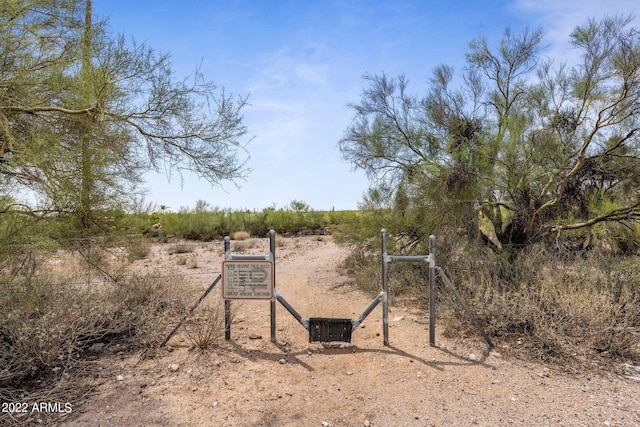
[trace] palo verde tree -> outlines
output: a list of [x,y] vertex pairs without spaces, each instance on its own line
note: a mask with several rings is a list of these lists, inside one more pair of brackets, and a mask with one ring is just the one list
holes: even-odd
[[52,213],[77,217],[80,228],[89,228],[96,222],[92,211],[116,207],[140,181],[141,173],[152,169],[173,172],[192,171],[214,184],[227,180],[235,180],[246,176],[244,140],[247,133],[241,114],[247,98],[230,96],[224,89],[205,79],[198,69],[184,80],[175,77],[169,55],[159,53],[147,46],[109,33],[104,23],[93,20],[90,0],[8,0],[0,3],[0,177],[3,194],[18,202],[17,195],[23,190],[37,201],[37,208],[31,206],[30,213]]
[[406,77],[390,78],[385,75],[364,75],[365,86],[359,104],[350,104],[356,115],[338,144],[344,158],[377,180],[380,188],[386,189],[398,213],[394,218],[409,218],[399,223],[398,230],[421,240],[429,234],[465,231],[470,236],[481,237],[497,251],[517,253],[517,249],[548,238],[580,232],[584,239],[599,227],[636,226],[640,214],[640,34],[636,28],[630,28],[631,18],[615,17],[589,21],[572,31],[571,44],[580,54],[576,63],[557,63],[543,56],[543,32],[539,28],[515,34],[508,30],[494,47],[482,36],[470,42],[464,74],[454,88],[454,69],[445,65],[436,67],[424,95],[419,97],[408,94]]

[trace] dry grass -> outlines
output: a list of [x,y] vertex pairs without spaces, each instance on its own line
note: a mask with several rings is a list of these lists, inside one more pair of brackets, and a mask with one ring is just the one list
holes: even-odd
[[130,239],[128,246],[126,250],[127,251],[128,259],[131,262],[138,260],[145,259],[149,255],[151,248],[151,243],[148,238],[142,236]]
[[259,243],[254,239],[249,239],[251,240],[234,241],[231,245],[231,251],[235,253],[242,253],[254,248],[258,246]]
[[198,309],[195,315],[193,315],[184,323],[184,332],[191,344],[200,350],[206,350],[215,346],[224,335],[225,325],[224,312],[224,308],[223,304],[211,304]]
[[167,250],[168,254],[172,255],[177,254],[181,254],[190,253],[194,252],[194,247],[192,243],[186,242],[177,242],[179,243],[172,244]]
[[[87,274],[80,271],[74,276],[52,274],[52,271],[36,271],[26,275],[0,276],[0,286],[4,290],[0,295],[0,401],[54,401],[77,403],[89,392],[91,382],[86,380],[87,358],[93,358],[118,343],[120,351],[137,349],[144,351],[159,345],[166,332],[165,323],[174,321],[186,312],[189,294],[184,292],[184,286],[176,286],[180,280],[175,276],[124,274],[113,274],[115,281],[93,280],[91,286],[86,282]],[[14,419],[11,423],[17,425],[34,424],[34,420]],[[57,414],[49,414],[37,422],[46,424],[54,419]]]
[[[475,307],[487,328],[510,352],[524,358],[547,361],[572,369],[580,369],[604,365],[620,359],[640,360],[640,353],[633,331],[640,326],[640,288],[636,285],[640,279],[640,266],[623,258],[560,258],[538,248],[534,248],[511,265],[508,274],[501,272],[506,266],[477,265],[471,271],[473,276],[458,275],[456,281],[468,300]],[[449,296],[444,290],[441,299],[452,317],[462,319],[459,307],[447,300]],[[474,331],[453,320],[448,330],[470,334]],[[511,284],[504,278],[510,278]]]
[[[640,361],[640,348],[638,341],[640,325],[640,266],[635,258],[621,257],[561,257],[543,248],[537,247],[523,253],[512,264],[490,253],[472,254],[456,249],[455,258],[442,256],[437,263],[443,267],[465,300],[474,309],[484,328],[501,350],[524,359],[548,362],[569,369],[590,369],[622,360]],[[438,294],[436,305],[438,316],[447,336],[460,338],[472,336],[482,339],[453,294],[441,280],[437,278]],[[427,308],[428,299],[426,271],[410,265],[404,266],[391,264],[390,269],[389,297],[414,297]],[[356,248],[341,266],[352,276],[359,287],[373,294],[380,290],[380,256]]]
[[193,254],[184,255],[178,256],[176,260],[177,264],[178,265],[185,266],[188,268],[193,269],[198,268],[198,255],[193,253]]
[[232,240],[243,241],[241,240],[246,240],[250,238],[250,234],[246,231],[237,231],[233,233],[232,233],[230,237]]

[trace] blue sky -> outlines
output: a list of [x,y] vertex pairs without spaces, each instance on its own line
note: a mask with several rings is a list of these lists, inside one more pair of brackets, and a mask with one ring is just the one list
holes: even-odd
[[353,171],[352,166],[341,159],[337,143],[354,115],[345,104],[359,101],[363,74],[385,72],[390,76],[407,75],[412,93],[421,94],[434,67],[444,63],[461,69],[467,43],[481,33],[496,42],[507,26],[516,31],[526,27],[543,26],[550,46],[546,53],[561,60],[572,58],[567,42],[571,30],[591,17],[639,12],[636,0],[530,0],[492,1],[460,0],[455,2],[363,0],[292,1],[204,0],[93,0],[94,16],[109,19],[109,30],[147,43],[159,51],[170,53],[178,76],[192,72],[199,63],[205,77],[226,88],[227,93],[249,96],[250,106],[243,112],[252,140],[247,149],[251,157],[247,165],[253,170],[246,180],[217,187],[189,175],[168,177],[152,173],[147,176],[147,202],[168,206],[173,212],[182,207],[193,208],[197,200],[206,200],[211,206],[236,209],[262,209],[269,206],[286,207],[293,199],[305,201],[315,210],[356,208],[369,184],[362,171]]

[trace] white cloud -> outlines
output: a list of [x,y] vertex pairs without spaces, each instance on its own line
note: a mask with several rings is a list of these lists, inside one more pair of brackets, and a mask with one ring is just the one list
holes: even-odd
[[338,75],[340,68],[331,66],[339,62],[328,48],[320,43],[302,43],[299,47],[284,46],[263,55],[258,59],[254,67],[255,71],[247,86],[247,90],[251,95],[251,110],[246,115],[247,123],[257,137],[250,147],[253,157],[261,156],[279,163],[297,162],[293,159],[303,157],[313,150],[320,150],[332,156],[339,162],[339,155],[335,149],[335,145],[346,122],[339,119],[339,115],[345,112],[347,108],[340,108],[346,103],[344,85]]
[[[553,45],[553,49],[556,53],[568,49],[569,36],[576,26],[586,23],[589,18],[601,18],[606,16],[627,15],[635,15],[640,10],[637,3],[627,0],[609,0],[605,3],[601,0],[515,0],[514,9],[531,15],[532,20],[542,22],[547,39]],[[635,23],[639,22],[636,17]]]

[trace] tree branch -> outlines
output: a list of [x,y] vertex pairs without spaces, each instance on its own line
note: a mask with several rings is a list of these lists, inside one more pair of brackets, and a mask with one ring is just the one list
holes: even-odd
[[564,230],[573,230],[592,226],[601,222],[618,222],[626,220],[636,220],[640,219],[640,203],[637,203],[632,206],[614,210],[586,221],[562,225],[556,225],[550,228],[549,232],[556,232]]
[[20,113],[33,114],[44,112],[55,112],[63,114],[74,115],[85,114],[92,115],[96,111],[96,107],[87,108],[83,109],[71,109],[60,107],[53,106],[35,107],[1,106],[0,110],[4,111]]

